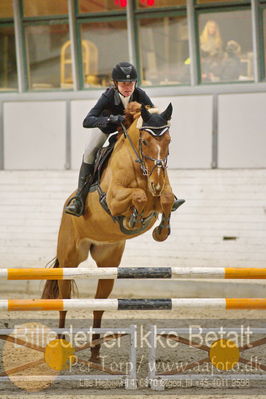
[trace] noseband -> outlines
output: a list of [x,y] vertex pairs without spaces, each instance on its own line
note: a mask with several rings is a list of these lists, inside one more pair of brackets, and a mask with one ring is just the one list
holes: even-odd
[[[143,153],[142,139],[140,133],[139,144],[139,152],[138,152],[126,130],[125,126],[121,123],[124,135],[129,141],[130,144],[137,158],[135,161],[136,162],[140,164],[140,167],[144,176],[150,177],[152,174],[155,168],[162,168],[164,171],[167,167],[167,161],[168,155],[163,159],[156,159],[148,156]],[[150,173],[145,163],[145,159],[150,160],[154,162],[154,165]],[[169,129],[165,129],[163,133],[159,136],[161,136]],[[151,129],[147,130],[150,134],[152,134],[150,130]]]

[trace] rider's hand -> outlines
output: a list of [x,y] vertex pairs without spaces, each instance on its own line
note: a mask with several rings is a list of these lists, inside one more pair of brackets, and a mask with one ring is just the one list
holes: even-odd
[[108,118],[108,122],[119,125],[123,122],[124,122],[125,118],[125,116],[123,115],[113,115],[111,114]]

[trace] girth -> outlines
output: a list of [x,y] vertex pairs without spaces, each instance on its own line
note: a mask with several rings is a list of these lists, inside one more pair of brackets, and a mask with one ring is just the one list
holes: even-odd
[[130,235],[134,235],[139,233],[145,230],[153,219],[158,217],[158,213],[154,211],[149,215],[145,218],[142,219],[142,226],[136,229],[132,230],[127,229],[124,225],[124,222],[125,216],[121,215],[117,216],[112,215],[107,203],[106,198],[106,193],[103,191],[98,183],[96,183],[91,186],[89,192],[93,192],[97,191],[99,196],[99,201],[102,207],[105,211],[106,213],[112,217],[113,221],[119,224],[120,230],[123,234]]

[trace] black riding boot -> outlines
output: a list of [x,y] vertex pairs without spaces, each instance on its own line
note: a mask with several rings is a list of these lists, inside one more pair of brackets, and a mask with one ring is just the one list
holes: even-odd
[[171,211],[173,212],[177,210],[185,201],[184,199],[178,199],[175,195],[175,200],[173,204],[172,209]]
[[66,206],[64,212],[75,216],[79,216],[83,215],[87,195],[89,191],[90,186],[92,182],[94,166],[94,164],[88,164],[83,161],[79,172],[78,191],[76,196],[72,197]]

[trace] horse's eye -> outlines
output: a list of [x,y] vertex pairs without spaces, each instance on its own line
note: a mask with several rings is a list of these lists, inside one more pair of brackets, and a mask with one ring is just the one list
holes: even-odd
[[142,142],[145,146],[146,145],[148,144],[146,140],[142,140]]

